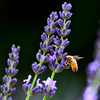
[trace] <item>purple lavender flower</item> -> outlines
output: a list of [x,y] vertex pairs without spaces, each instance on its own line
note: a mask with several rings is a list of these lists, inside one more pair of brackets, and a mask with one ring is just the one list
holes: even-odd
[[85,89],[84,93],[83,94],[83,100],[97,100],[98,99],[97,92],[98,94],[98,89],[96,89],[90,86],[87,86]]
[[[98,92],[100,85],[100,38],[98,34],[98,37],[96,41],[95,40],[95,44],[94,48],[95,46],[94,57],[94,61],[90,62],[87,67],[86,71],[87,75],[87,83],[88,85],[85,89],[83,95],[83,100],[98,100]],[[100,33],[100,29],[99,32],[97,33]]]
[[46,85],[44,86],[48,86],[51,90],[57,89],[57,87],[55,85],[57,81],[53,81],[49,76],[46,81],[41,81]]
[[[48,63],[49,67],[51,70],[56,72],[56,73],[60,72],[64,69],[63,67],[65,63],[64,60],[67,54],[67,52],[65,53],[63,53],[64,49],[68,46],[70,42],[69,43],[68,38],[65,37],[70,34],[71,30],[66,28],[70,27],[69,26],[71,22],[72,21],[67,19],[71,18],[72,14],[71,12],[70,14],[70,11],[72,7],[72,6],[71,4],[67,4],[66,1],[63,5],[62,3],[62,7],[63,11],[61,12],[60,10],[59,14],[61,18],[62,19],[58,19],[58,25],[60,26],[55,28],[58,35],[54,38],[53,37],[54,46],[55,50],[51,49],[51,55],[49,55],[49,61]],[[59,61],[60,63],[57,62]]]
[[[9,58],[11,58],[7,60],[7,65],[8,63],[9,68],[6,68],[5,71],[7,75],[6,74],[3,78],[4,85],[1,85],[1,90],[3,93],[3,94],[1,93],[0,97],[1,99],[0,100],[11,100],[13,99],[10,97],[7,99],[8,95],[10,95],[14,93],[16,89],[17,88],[12,88],[12,86],[13,86],[17,83],[17,79],[15,78],[11,78],[14,76],[18,73],[18,69],[16,69],[17,66],[19,62],[18,57],[19,59],[19,55],[20,47],[19,45],[16,49],[15,45],[12,45],[12,49],[11,47],[12,52],[10,53],[9,54]],[[5,96],[2,95],[4,94]]]
[[45,85],[42,89],[42,94],[47,98],[48,98],[52,97],[55,93],[56,91],[54,90],[58,88],[55,86],[55,85],[57,81],[53,81],[49,76],[46,81],[42,81]]
[[[72,14],[70,11],[72,7],[72,5],[70,4],[64,3],[62,6],[63,11],[61,12],[60,10],[59,15],[62,18],[58,20],[57,21],[58,17],[57,12],[53,12],[51,13],[49,18],[47,18],[47,24],[44,28],[45,32],[41,35],[42,42],[40,42],[40,49],[36,55],[36,57],[39,63],[35,62],[32,65],[32,69],[35,74],[32,84],[23,84],[23,88],[25,92],[27,95],[26,100],[28,100],[32,94],[33,96],[36,95],[39,91],[40,93],[40,89],[38,92],[38,88],[39,86],[42,90],[42,94],[47,98],[52,97],[55,93],[56,92],[55,89],[57,89],[55,85],[56,81],[53,81],[54,75],[55,73],[59,73],[60,72],[64,69],[63,67],[65,63],[65,61],[64,60],[67,54],[66,51],[64,54],[64,50],[69,44],[68,38],[65,37],[70,34],[71,30],[66,28],[70,27],[69,26],[71,22],[71,21],[67,19],[71,18]],[[42,82],[46,84],[45,85],[44,88],[39,82],[39,80],[37,80],[37,84],[35,88],[33,88],[35,82],[37,78],[38,74],[42,74],[46,69],[47,67],[43,64],[47,63],[49,63],[48,64],[50,68],[53,72],[51,79],[49,78],[45,81]],[[54,32],[57,32],[57,36],[55,36]],[[11,56],[13,55],[10,56],[13,58],[15,58]],[[55,26],[59,25],[58,26],[58,27]],[[51,54],[50,52],[51,50]]]
[[[41,48],[36,55],[36,57],[39,63],[35,62],[32,64],[32,69],[35,74],[32,85],[31,84],[29,88],[29,85],[25,84],[23,86],[24,91],[27,93],[28,90],[28,93],[26,99],[28,100],[30,97],[30,95],[34,95],[38,93],[38,92],[36,93],[33,91],[37,91],[35,90],[39,91],[37,89],[37,87],[33,89],[34,84],[38,75],[38,74],[42,74],[46,69],[47,67],[43,64],[46,63],[49,61],[50,54],[48,53],[52,48],[53,50],[54,44],[51,44],[54,38],[54,35],[53,35],[56,31],[56,29],[55,29],[58,24],[58,20],[57,22],[58,17],[57,12],[53,12],[51,13],[49,18],[47,18],[47,24],[44,28],[45,32],[43,32],[43,34],[41,36],[42,42],[40,42],[40,48]],[[32,92],[34,93],[32,94],[31,94]],[[13,58],[12,55],[11,57]],[[10,66],[10,61],[9,64]]]
[[[42,89],[43,85],[39,83],[40,78],[39,80],[38,78],[37,82],[36,87],[32,88],[32,90],[30,94],[30,96],[34,96],[41,92],[41,87]],[[29,84],[30,80],[32,76],[30,75],[29,74],[28,79],[23,80],[23,82],[27,82],[26,83],[22,85],[23,89],[26,94],[28,94],[32,84]]]
[[29,84],[29,83],[32,77],[31,75],[28,75],[28,79],[25,79],[22,81],[27,83],[25,84]]
[[58,17],[57,12],[53,12],[50,14],[50,18],[47,18],[47,23],[48,25],[44,27],[45,32],[41,35],[41,38],[43,42],[40,42],[40,48],[41,48],[36,55],[36,57],[39,62],[39,64],[36,63],[38,62],[34,62],[32,65],[32,69],[34,73],[39,74],[43,73],[46,69],[46,68],[47,67],[42,64],[45,63],[49,61],[50,54],[46,52],[49,52],[52,48],[53,50],[54,45],[52,44],[51,46],[50,43],[52,43],[54,37],[55,36],[51,34],[54,34],[56,30],[55,27],[57,26],[58,22],[59,21],[56,21]]
[[40,67],[40,64],[37,64],[35,61],[32,65],[32,69],[34,72],[35,73],[39,74],[43,73],[46,69],[46,66],[42,65]]

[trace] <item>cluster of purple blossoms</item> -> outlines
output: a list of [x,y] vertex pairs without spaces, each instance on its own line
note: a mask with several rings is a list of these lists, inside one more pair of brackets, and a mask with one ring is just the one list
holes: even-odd
[[[44,85],[40,83],[39,84],[40,79],[37,79],[36,85],[32,90],[30,94],[30,96],[35,96],[39,93],[41,92],[42,94],[48,98],[52,97],[55,93],[56,91],[54,90],[58,88],[55,86],[56,82],[56,81],[51,80],[51,78],[47,77],[49,78],[45,81],[41,81],[46,85]],[[30,80],[32,77],[33,76],[29,75],[27,80],[26,78],[23,82],[27,82],[22,85],[22,86],[25,93],[28,94],[28,93],[30,89],[32,84],[29,84]],[[48,86],[48,91],[47,89]]]
[[[22,85],[22,86],[25,93],[28,94],[30,89],[31,89],[31,85],[33,84],[29,84],[30,81],[32,77],[30,74],[28,77],[28,79],[23,80],[23,82],[27,82]],[[41,92],[41,85],[39,85],[39,80],[38,78],[36,87],[32,88],[32,90],[30,94],[30,96],[34,96]]]
[[[69,44],[68,38],[66,38],[67,34],[68,36],[71,31],[72,30],[68,29],[69,25],[70,25],[71,21],[67,19],[71,18],[72,14],[70,11],[72,7],[72,6],[71,4],[67,4],[66,1],[63,5],[62,3],[62,7],[63,11],[61,11],[63,12],[59,11],[59,15],[61,18],[60,20],[60,17],[57,21],[58,23],[58,27],[55,28],[56,32],[57,32],[57,36],[56,36],[53,38],[54,46],[55,49],[51,49],[51,53],[48,64],[51,70],[56,72],[56,73],[60,72],[64,69],[63,65],[64,66],[65,63],[66,65],[65,58],[67,54],[67,52],[65,53],[63,53],[64,50]],[[58,62],[59,60],[59,64]]]
[[[53,50],[54,44],[51,44],[54,38],[54,35],[53,35],[56,31],[55,27],[58,25],[57,19],[58,17],[57,12],[53,12],[51,13],[49,18],[47,18],[47,26],[44,27],[45,32],[43,32],[43,34],[41,36],[42,42],[40,42],[40,46],[41,50],[40,48],[38,52],[36,55],[36,57],[39,63],[35,62],[32,64],[32,69],[35,74],[35,79],[34,77],[33,81],[36,81],[36,79],[38,75],[43,73],[46,69],[47,68],[44,64],[48,62],[50,57],[50,56],[49,52],[52,48]],[[31,84],[26,84],[26,83],[22,85],[22,86],[24,90],[27,95],[26,100],[30,99],[29,98],[29,96],[33,96],[40,92],[40,87],[36,87],[35,89],[33,88],[34,84],[34,82]],[[25,88],[29,87],[28,88],[28,89]],[[39,90],[38,91],[38,92],[35,91]]]
[[95,49],[94,54],[94,61],[90,62],[87,67],[86,74],[87,72],[87,86],[84,91],[83,96],[83,100],[98,100],[98,90],[100,86],[100,29],[98,32],[98,37],[96,41],[95,42],[95,46],[94,44]]
[[[62,6],[63,11],[61,12],[60,10],[59,14],[60,18],[58,20],[58,17],[57,12],[52,12],[47,20],[47,26],[44,27],[45,32],[41,35],[42,42],[40,42],[40,48],[37,54],[36,55],[37,61],[40,63],[34,62],[32,65],[32,69],[35,74],[32,85],[31,83],[30,85],[29,82],[30,78],[29,78],[23,81],[25,82],[25,81],[27,82],[22,85],[23,89],[27,95],[26,100],[30,100],[29,99],[30,96],[34,96],[38,94],[40,91],[43,94],[44,98],[48,98],[52,97],[55,93],[56,92],[55,89],[58,89],[55,86],[56,81],[53,81],[54,75],[56,73],[57,73],[61,72],[64,68],[63,66],[66,64],[65,59],[65,58],[67,54],[68,53],[64,53],[64,50],[69,44],[68,38],[65,37],[70,34],[71,30],[67,28],[70,26],[71,20],[68,20],[71,18],[72,14],[70,11],[72,7],[72,5],[70,3],[68,4],[65,2]],[[39,84],[39,80],[37,80],[37,84],[35,88],[33,88],[34,86],[34,84],[38,75],[43,73],[46,69],[47,67],[43,64],[48,63],[49,68],[53,71],[52,77],[47,79],[47,81],[43,81],[43,84],[44,82],[45,86]],[[57,33],[56,35],[53,33]],[[42,99],[45,100],[47,99]]]
[[19,59],[19,55],[20,47],[19,45],[16,49],[15,45],[12,45],[11,49],[12,51],[13,52],[9,53],[9,60],[8,58],[7,63],[9,67],[5,69],[5,71],[7,75],[4,76],[3,79],[4,84],[2,85],[1,86],[1,91],[4,92],[0,94],[0,100],[11,100],[13,99],[10,97],[7,99],[7,97],[14,93],[16,89],[17,88],[11,88],[17,83],[17,79],[15,78],[11,78],[13,77],[18,73],[18,69],[16,69],[17,66],[19,62],[18,57]]
[[43,42],[40,42],[40,48],[41,48],[36,55],[36,57],[39,62],[39,64],[36,63],[38,62],[34,62],[32,65],[32,71],[33,69],[34,73],[39,74],[43,73],[46,69],[46,68],[47,67],[42,64],[45,63],[49,61],[49,53],[48,53],[54,46],[54,45],[50,43],[53,41],[54,35],[53,35],[55,32],[56,31],[55,28],[58,23],[57,21],[56,21],[58,17],[57,12],[53,12],[50,14],[50,18],[47,18],[47,23],[48,25],[44,27],[45,31],[41,36],[41,38]]

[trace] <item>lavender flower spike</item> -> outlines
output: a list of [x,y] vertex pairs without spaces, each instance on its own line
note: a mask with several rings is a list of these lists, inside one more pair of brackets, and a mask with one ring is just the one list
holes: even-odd
[[12,88],[12,86],[13,86],[17,83],[17,79],[15,78],[11,78],[13,77],[18,73],[18,69],[16,69],[17,66],[19,62],[18,57],[19,59],[19,55],[20,47],[19,45],[16,49],[15,45],[12,45],[11,49],[12,51],[13,52],[9,53],[9,60],[8,58],[7,63],[9,67],[5,69],[5,71],[7,75],[6,74],[3,78],[4,85],[1,85],[1,90],[5,96],[4,97],[1,93],[0,99],[1,98],[0,100],[11,100],[13,99],[10,97],[7,99],[7,97],[15,92],[16,88]]
[[[59,15],[61,18],[62,19],[58,19],[59,28],[57,27],[55,28],[58,35],[54,38],[53,37],[54,46],[55,50],[52,50],[51,48],[51,55],[49,56],[49,60],[48,64],[51,70],[56,72],[57,73],[61,72],[64,68],[63,67],[65,63],[62,59],[64,59],[67,54],[67,52],[65,53],[63,53],[64,49],[68,46],[70,42],[69,42],[67,37],[66,39],[67,35],[69,35],[71,31],[72,30],[68,29],[68,28],[71,22],[71,20],[67,20],[71,17],[72,13],[70,13],[70,11],[72,7],[72,6],[71,4],[67,4],[66,1],[63,5],[62,3],[62,7],[63,11],[61,12],[60,10]],[[59,64],[58,61],[61,60],[61,61]]]
[[95,40],[95,44],[94,48],[95,46],[94,57],[94,61],[90,62],[87,67],[86,71],[87,77],[87,86],[84,91],[83,96],[83,100],[98,100],[98,93],[100,86],[100,34],[99,36],[100,32],[100,28],[98,32],[98,37],[96,41]]
[[[48,67],[44,66],[44,63],[46,63],[50,60],[49,59],[50,54],[48,53],[52,48],[53,50],[54,45],[52,44],[51,46],[52,40],[53,42],[54,35],[53,35],[56,31],[56,29],[55,29],[58,24],[58,20],[57,22],[58,17],[57,12],[53,12],[51,13],[49,18],[47,18],[47,24],[44,28],[45,33],[44,31],[43,34],[41,36],[42,42],[40,42],[40,48],[37,54],[36,53],[36,57],[39,63],[35,62],[32,64],[32,69],[35,74],[32,85],[30,85],[30,87],[26,85],[28,84],[23,84],[23,88],[25,92],[27,95],[26,100],[30,100],[29,99],[31,95],[33,96],[39,92],[41,91],[39,90],[38,92],[37,87],[33,89],[33,87],[37,78],[38,75],[43,73],[46,69]],[[33,92],[35,91],[37,90],[37,92]],[[39,79],[38,82],[36,83],[39,83]],[[27,89],[28,87],[29,89],[29,90]],[[27,92],[28,90],[28,94]]]

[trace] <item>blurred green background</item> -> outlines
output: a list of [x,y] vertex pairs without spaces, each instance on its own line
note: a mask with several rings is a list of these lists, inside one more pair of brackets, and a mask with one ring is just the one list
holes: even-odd
[[[49,100],[82,100],[81,97],[84,89],[86,85],[86,76],[85,71],[87,64],[93,60],[94,42],[97,37],[96,33],[99,28],[100,10],[100,0],[66,0],[68,1],[60,0],[47,0],[49,1],[41,0],[42,1],[34,0],[36,1],[30,0],[25,1],[23,0],[0,0],[0,85],[3,84],[2,79],[2,78],[5,74],[5,68],[9,66],[7,66],[8,53],[10,53],[12,44],[15,44],[16,46],[20,45],[21,46],[19,62],[20,60],[20,62],[18,66],[19,72],[16,76],[17,80],[18,78],[18,82],[16,85],[17,89],[15,93],[12,95],[13,99],[14,100],[25,100],[26,95],[25,94],[22,89],[23,79],[27,78],[27,77],[30,73],[34,78],[34,74],[31,68],[32,62],[33,64],[36,60],[36,53],[38,52],[39,48],[39,44],[41,40],[41,35],[44,31],[44,26],[47,25],[47,18],[52,11],[58,11],[56,12],[62,11],[61,5],[65,2],[70,3],[71,3],[73,7],[72,8],[71,13],[72,11],[73,15],[71,19],[72,22],[69,28],[72,30],[70,35],[68,36],[70,43],[70,45],[64,50],[66,51],[71,55],[79,55],[84,57],[84,60],[82,60],[78,61],[78,63],[79,69],[77,73],[74,73],[71,69],[62,71],[61,73],[55,75],[54,81],[55,80],[57,80],[57,89],[58,87],[56,94]],[[51,76],[51,72],[48,68],[44,73],[37,77],[42,79],[40,80],[46,80],[48,76]],[[42,100],[42,95],[40,94],[36,96],[31,98],[30,100]]]

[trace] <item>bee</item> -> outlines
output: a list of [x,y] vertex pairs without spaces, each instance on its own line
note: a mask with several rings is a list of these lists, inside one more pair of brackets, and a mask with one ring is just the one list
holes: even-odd
[[67,55],[65,59],[65,62],[68,64],[64,65],[64,69],[69,69],[71,67],[74,72],[77,72],[78,71],[78,67],[77,60],[83,59],[83,57],[80,57],[76,55],[76,56]]

